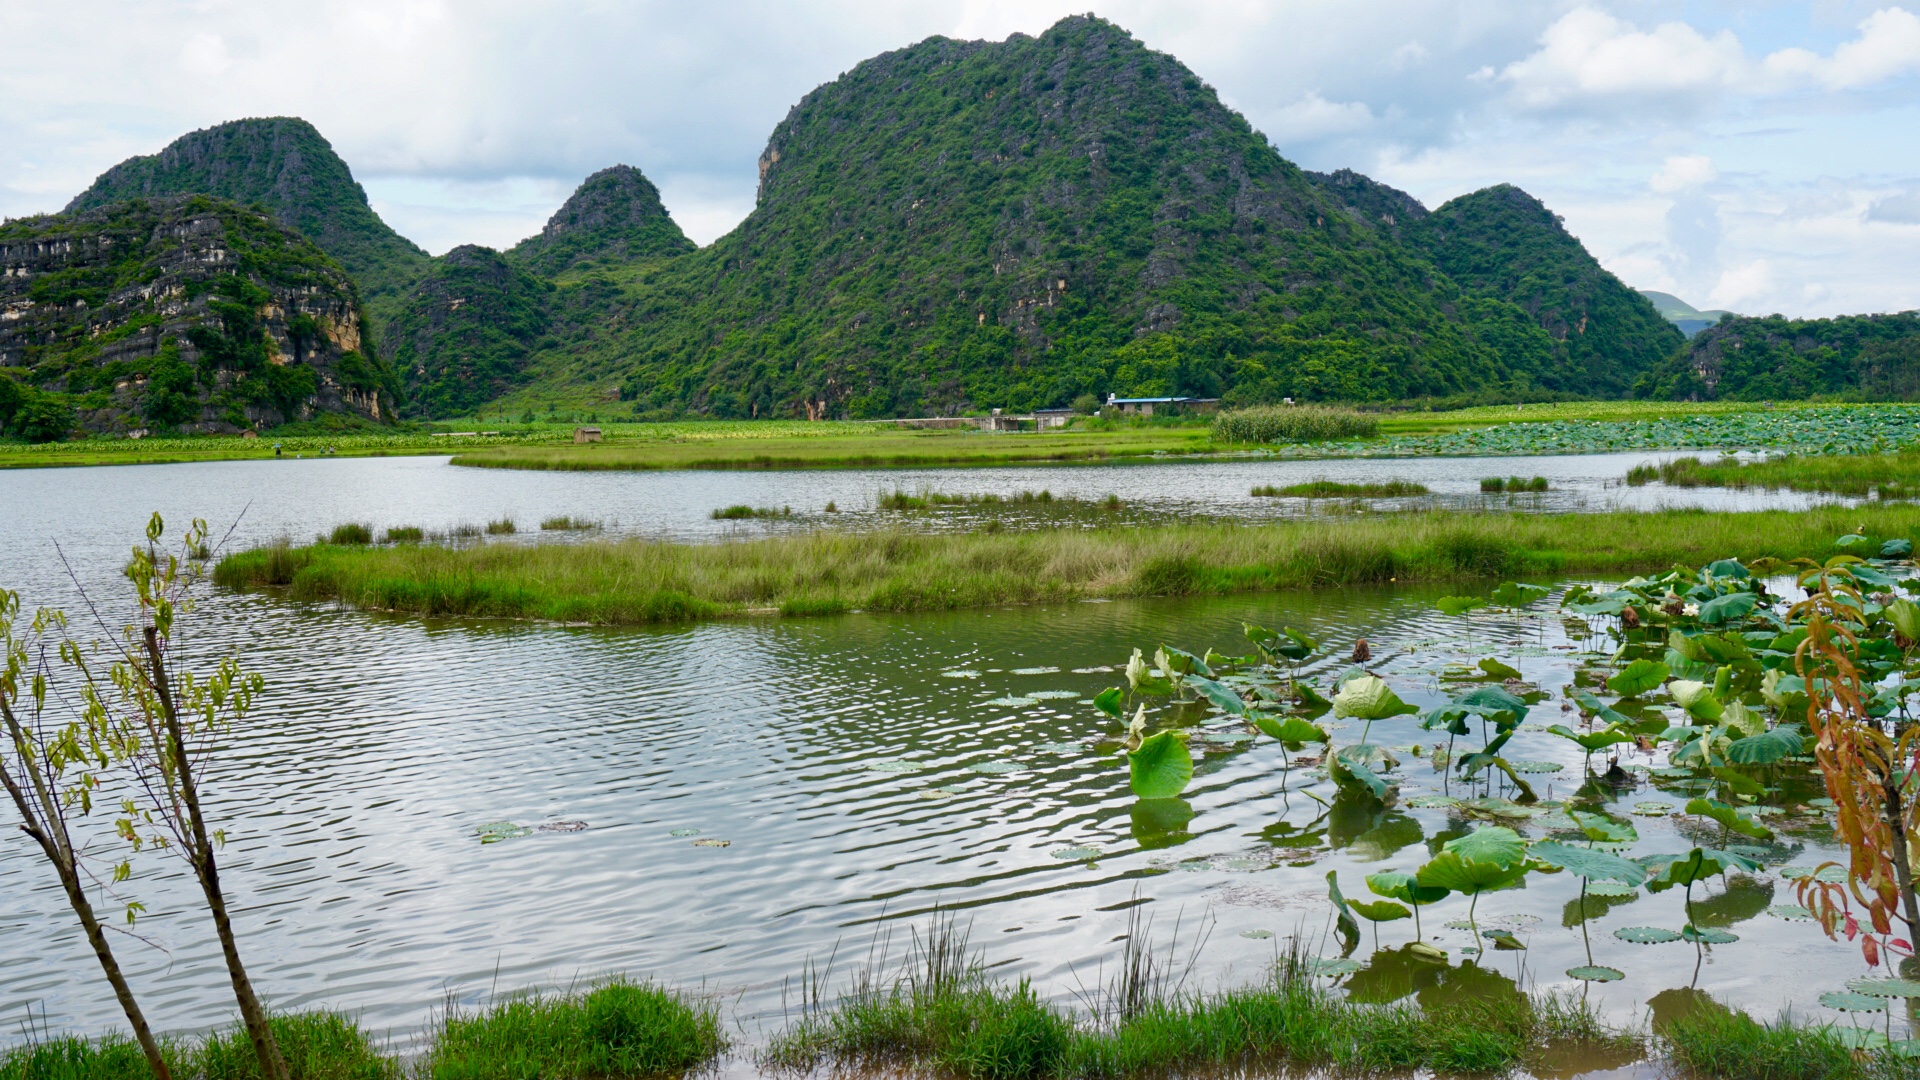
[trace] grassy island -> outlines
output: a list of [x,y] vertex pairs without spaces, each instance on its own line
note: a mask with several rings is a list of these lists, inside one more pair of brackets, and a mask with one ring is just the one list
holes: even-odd
[[1416,584],[1570,574],[1623,574],[1697,564],[1719,557],[1788,559],[1832,555],[1835,538],[1858,531],[1877,537],[1911,537],[1920,531],[1920,507],[1894,505],[1790,512],[1725,513],[1688,510],[1597,514],[1539,515],[1436,511],[1250,525],[1224,523],[942,534],[826,530],[728,543],[689,544],[610,539],[580,543],[348,544],[275,545],[229,554],[215,568],[216,582],[236,588],[281,588],[296,599],[339,601],[358,608],[425,615],[525,618],[613,625],[684,621],[755,614],[816,615],[855,610],[907,612],[1114,597],[1226,594],[1388,583]]

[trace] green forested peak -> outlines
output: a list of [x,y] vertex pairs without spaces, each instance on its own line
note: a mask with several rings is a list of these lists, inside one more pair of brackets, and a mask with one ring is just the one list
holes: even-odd
[[282,223],[301,233],[339,261],[353,276],[369,302],[393,295],[424,268],[428,255],[387,226],[372,209],[362,188],[322,134],[305,120],[295,117],[266,117],[232,121],[183,135],[155,154],[131,158],[109,169],[65,208],[70,213],[131,199],[204,194],[267,207]]
[[695,248],[663,206],[658,189],[638,169],[622,164],[591,174],[547,223],[541,234],[521,242],[509,254],[535,272],[554,274],[578,265],[627,261],[680,253]]

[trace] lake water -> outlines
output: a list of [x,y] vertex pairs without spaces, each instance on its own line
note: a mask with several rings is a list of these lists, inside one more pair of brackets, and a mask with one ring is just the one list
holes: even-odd
[[[278,1008],[339,1007],[396,1034],[418,1029],[441,1004],[624,972],[721,994],[736,1037],[751,1045],[781,1023],[784,982],[833,954],[841,975],[879,933],[899,944],[937,910],[957,913],[990,963],[1066,1002],[1110,973],[1133,905],[1147,905],[1156,937],[1206,935],[1191,977],[1197,986],[1257,980],[1289,935],[1327,932],[1326,873],[1360,896],[1365,873],[1412,868],[1466,823],[1457,809],[1351,806],[1323,779],[1281,775],[1281,749],[1195,715],[1200,773],[1181,806],[1144,806],[1132,798],[1110,742],[1119,729],[1081,701],[1115,682],[1133,646],[1245,652],[1241,620],[1306,629],[1341,654],[1306,669],[1324,680],[1359,636],[1373,643],[1376,670],[1422,707],[1443,699],[1442,665],[1496,654],[1550,695],[1532,720],[1560,723],[1559,696],[1580,660],[1556,613],[1444,619],[1427,591],[1350,591],[1334,594],[1075,604],[921,616],[742,621],[675,629],[607,630],[390,618],[209,591],[197,617],[207,650],[236,649],[270,684],[254,727],[218,760],[208,788],[233,837],[224,855],[243,946],[257,984]],[[1805,497],[1606,486],[1650,454],[1535,459],[1267,462],[889,472],[564,474],[464,470],[427,457],[46,470],[0,474],[0,581],[31,605],[72,602],[76,579],[116,618],[115,568],[152,510],[239,524],[237,542],[308,536],[345,520],[440,529],[512,515],[524,527],[561,513],[611,522],[618,532],[701,540],[767,528],[712,521],[715,507],[791,505],[799,517],[774,528],[885,521],[962,524],[973,509],[916,517],[870,509],[883,489],[1121,497],[1140,518],[1304,513],[1299,501],[1250,499],[1250,486],[1314,480],[1419,479],[1446,505],[1478,505],[1481,475],[1546,475],[1557,489],[1514,505],[1553,510],[1662,505],[1806,505]],[[58,892],[22,838],[0,838],[0,1022],[98,1033],[121,1018]],[[1697,985],[1766,1019],[1782,1010],[1844,1022],[1815,1001],[1865,971],[1855,949],[1766,910],[1794,902],[1790,883],[1769,872],[1710,889],[1713,916],[1744,939],[1707,954]],[[143,854],[122,896],[147,905],[138,933],[115,944],[158,1026],[183,1031],[227,1022],[233,1010],[218,952],[183,874],[164,858]],[[1480,898],[1481,928],[1509,928],[1529,950],[1491,953],[1462,970],[1464,901],[1425,909],[1424,931],[1454,956],[1453,978],[1579,989],[1563,970],[1585,962],[1574,879],[1562,875]],[[1696,982],[1691,945],[1627,945],[1613,928],[1683,925],[1675,891],[1591,911],[1593,961],[1625,970],[1626,980],[1588,991],[1618,1023],[1644,1019],[1643,1003]],[[1581,752],[1557,737],[1523,730],[1507,755],[1561,767],[1534,775],[1544,797],[1561,798],[1580,782]],[[1380,928],[1385,955],[1356,981],[1378,995],[1446,990],[1390,953],[1412,935],[1404,921]],[[1817,821],[1789,819],[1769,865],[1815,865],[1834,853]],[[1668,816],[1635,816],[1644,852],[1686,850],[1693,825]],[[1686,802],[1690,791],[1665,782],[1619,793],[1615,808]],[[1433,743],[1404,718],[1376,725],[1376,743]],[[1444,775],[1410,760],[1403,795],[1437,793]],[[504,822],[536,831],[485,845],[476,830]],[[581,832],[538,831],[557,822],[585,822]]]

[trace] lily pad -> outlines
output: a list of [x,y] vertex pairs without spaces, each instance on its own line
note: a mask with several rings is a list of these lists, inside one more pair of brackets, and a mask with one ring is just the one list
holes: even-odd
[[1260,929],[1249,929],[1241,932],[1239,935],[1245,938],[1256,940],[1262,940],[1269,939],[1274,935],[1270,930]]
[[1061,669],[1056,666],[1040,666],[1038,667],[1031,667],[1011,669],[1010,674],[1019,675],[1034,675],[1057,674]]
[[1767,913],[1781,919],[1789,921],[1810,921],[1813,917],[1810,911],[1803,906],[1787,904],[1770,906],[1766,909]]
[[1844,1012],[1883,1012],[1887,1006],[1886,1000],[1852,992],[1828,992],[1820,995],[1818,1000],[1823,1006]]
[[1461,800],[1455,797],[1444,795],[1420,795],[1407,799],[1407,805],[1414,808],[1441,808],[1459,805]]
[[1590,881],[1587,886],[1587,892],[1589,896],[1607,897],[1622,897],[1638,895],[1640,891],[1637,887],[1620,882],[1606,881]]
[[1568,977],[1583,981],[1604,983],[1618,981],[1624,979],[1624,972],[1609,967],[1599,966],[1583,966],[1568,969],[1566,973]]
[[1362,965],[1357,961],[1346,958],[1313,957],[1304,961],[1303,968],[1311,975],[1335,977],[1354,973],[1362,970]]
[[970,771],[991,775],[1002,775],[1022,771],[1024,766],[1016,762],[1004,760],[992,760],[983,762],[977,762],[966,766]]
[[1056,742],[1050,742],[1037,745],[1034,749],[1042,752],[1058,754],[1071,754],[1080,752],[1086,748],[1080,743]]
[[868,771],[887,773],[910,773],[920,771],[925,767],[922,763],[902,760],[884,760],[869,763],[867,767]]
[[1778,872],[1781,877],[1787,880],[1798,880],[1811,877],[1818,881],[1833,884],[1840,884],[1846,882],[1846,871],[1838,866],[1828,866],[1820,869],[1816,872],[1815,868],[1796,866],[1782,867]]
[[1037,704],[1039,700],[1030,696],[1009,696],[990,699],[975,703],[981,706],[1004,707],[1022,707]]
[[1256,737],[1251,734],[1244,732],[1227,731],[1229,732],[1211,732],[1201,735],[1201,740],[1209,744],[1224,745],[1234,745],[1252,741]]
[[699,834],[701,830],[697,828],[692,828],[677,828],[670,831],[669,835],[673,837],[680,838],[695,836]]
[[1563,765],[1553,762],[1520,760],[1509,762],[1510,767],[1517,773],[1530,774],[1544,774],[1562,771]]
[[1920,981],[1898,978],[1881,978],[1863,977],[1855,979],[1846,984],[1851,992],[1882,998],[1920,998]]
[[1689,925],[1682,930],[1682,937],[1690,941],[1711,945],[1731,944],[1740,940],[1738,935],[1722,929]]
[[1675,808],[1672,804],[1654,801],[1642,801],[1634,804],[1630,812],[1636,816],[1658,817],[1670,814]]
[[577,820],[562,820],[543,823],[537,827],[537,831],[555,833],[572,833],[586,830],[588,826],[586,822]]
[[704,838],[692,841],[693,846],[712,848],[724,848],[730,846],[731,840],[710,838]]
[[1064,861],[1083,861],[1095,859],[1103,853],[1097,848],[1078,846],[1055,850],[1049,853],[1051,858]]
[[921,789],[916,793],[916,797],[926,800],[942,800],[954,797],[952,792],[937,788]]
[[1057,700],[1078,699],[1082,697],[1081,692],[1070,690],[1044,690],[1030,692],[1025,696],[1038,700]]
[[1224,861],[1220,864],[1221,868],[1232,871],[1247,872],[1265,870],[1273,865],[1272,861],[1267,859],[1248,857],[1236,857]]
[[1623,927],[1613,931],[1613,935],[1620,940],[1636,944],[1659,944],[1680,941],[1684,936],[1680,933],[1662,928],[1646,927]]
[[1828,1029],[1829,1036],[1842,1045],[1851,1049],[1862,1050],[1882,1049],[1890,1045],[1887,1035],[1875,1030],[1845,1026],[1836,1026]]
[[479,826],[475,831],[482,844],[492,843],[529,836],[533,834],[533,830],[526,826],[512,822],[494,822]]
[[982,675],[980,671],[971,669],[956,669],[947,671],[940,673],[942,677],[961,679],[967,679],[978,678]]

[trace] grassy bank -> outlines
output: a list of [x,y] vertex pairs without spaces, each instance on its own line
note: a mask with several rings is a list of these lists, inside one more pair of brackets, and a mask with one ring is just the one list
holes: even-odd
[[1629,484],[1640,485],[1656,481],[1675,487],[1711,487],[1781,489],[1888,498],[1920,498],[1920,452],[1899,453],[1780,457],[1762,461],[1744,461],[1730,457],[1708,462],[1696,457],[1684,457],[1663,463],[1634,467],[1627,476]]
[[453,463],[472,467],[575,471],[701,469],[780,469],[994,465],[1112,461],[1209,452],[1215,449],[1205,426],[1121,428],[1045,433],[992,433],[975,430],[905,430],[872,424],[852,431],[842,430],[752,437],[751,428],[729,435],[618,439],[596,444],[552,446],[504,446],[458,454]]
[[1441,511],[1256,525],[1210,524],[955,534],[831,531],[730,543],[680,544],[624,540],[547,544],[273,546],[234,553],[216,565],[215,580],[231,588],[283,587],[297,599],[341,601],[358,608],[432,615],[531,618],[603,624],[672,622],[755,613],[826,614],[854,609],[907,612],[1094,598],[1238,593],[1395,582],[1409,584],[1570,574],[1625,574],[1726,557],[1782,559],[1830,555],[1835,538],[1860,529],[1878,537],[1913,537],[1920,529],[1920,507],[1895,506],[1798,512],[1718,513],[1699,511],[1562,515],[1491,514]]

